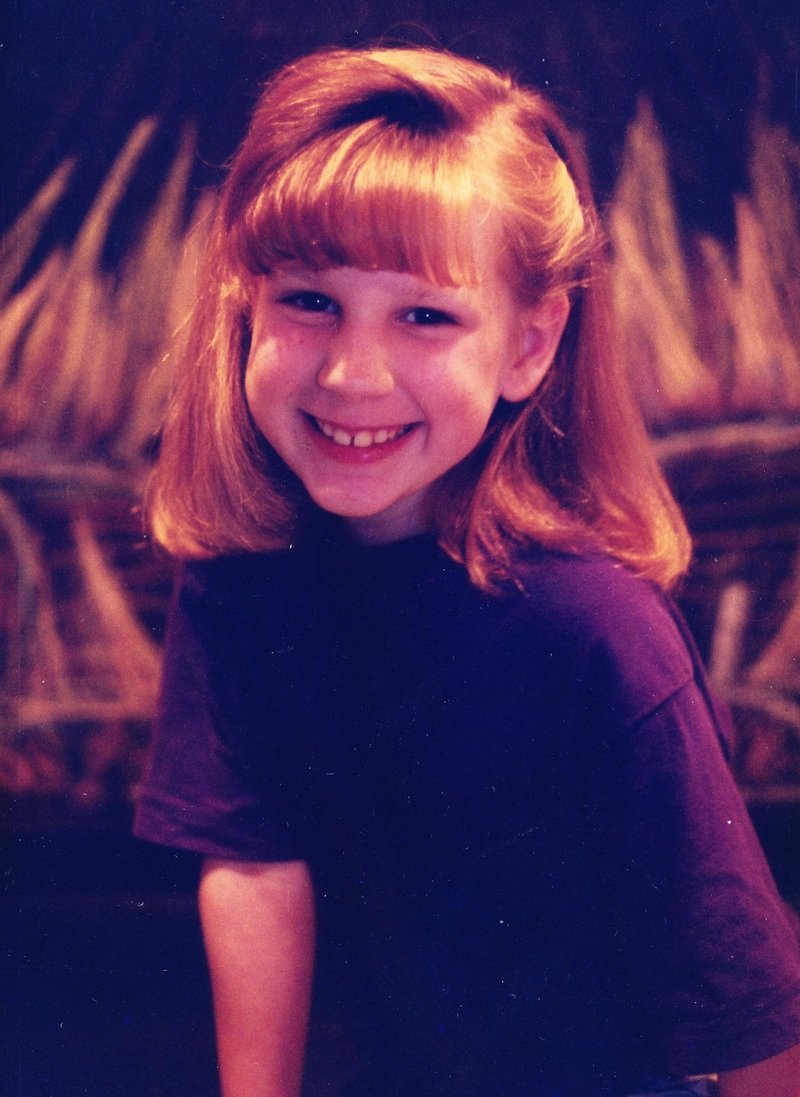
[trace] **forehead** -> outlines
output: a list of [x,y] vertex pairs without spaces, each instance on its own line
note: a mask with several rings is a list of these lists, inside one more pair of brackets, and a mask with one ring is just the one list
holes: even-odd
[[336,135],[313,143],[282,164],[252,201],[242,218],[245,265],[255,274],[287,261],[297,261],[314,270],[343,265],[366,270],[389,270],[412,273],[440,285],[474,285],[488,264],[497,270],[502,234],[491,172],[465,141],[447,143],[418,141],[398,149],[391,146],[388,135],[379,132],[370,142],[357,143],[352,134]]

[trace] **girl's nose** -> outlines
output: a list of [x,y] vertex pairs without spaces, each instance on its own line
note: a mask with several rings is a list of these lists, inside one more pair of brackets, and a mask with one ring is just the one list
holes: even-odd
[[362,401],[390,395],[394,388],[394,379],[390,369],[386,351],[377,340],[356,336],[345,338],[336,338],[330,345],[317,379],[320,386],[349,400]]

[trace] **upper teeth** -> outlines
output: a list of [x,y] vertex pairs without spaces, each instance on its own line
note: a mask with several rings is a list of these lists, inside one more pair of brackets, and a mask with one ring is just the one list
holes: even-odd
[[375,431],[361,429],[352,434],[342,428],[321,420],[317,420],[317,424],[324,435],[340,445],[345,446],[352,445],[359,448],[363,448],[376,444],[381,444],[395,439],[408,428],[403,426],[391,428],[381,428]]

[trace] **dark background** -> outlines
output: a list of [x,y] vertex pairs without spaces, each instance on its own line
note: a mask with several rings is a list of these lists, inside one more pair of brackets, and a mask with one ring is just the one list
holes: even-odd
[[[106,258],[112,267],[138,228],[187,121],[199,132],[194,190],[217,183],[224,163],[240,141],[260,83],[276,66],[323,44],[356,45],[382,37],[437,44],[510,70],[550,93],[585,140],[601,203],[611,195],[627,126],[641,93],[650,97],[666,136],[683,226],[732,236],[732,193],[746,189],[747,129],[757,107],[799,135],[800,5],[783,0],[672,0],[565,0],[561,3],[500,0],[336,0],[332,3],[261,0],[6,0],[2,18],[2,87],[4,169],[0,207],[4,231],[63,157],[78,154],[79,168],[37,255],[74,234],[124,140],[140,117],[155,113],[161,120],[160,135],[146,155],[111,233]],[[2,862],[4,897],[0,906],[1,1034],[0,1097],[209,1097],[216,1091],[210,1005],[193,896],[198,866],[193,858],[136,844],[121,832],[74,831],[7,835]],[[766,806],[754,813],[782,890],[792,898],[800,893],[793,832],[797,815]]]

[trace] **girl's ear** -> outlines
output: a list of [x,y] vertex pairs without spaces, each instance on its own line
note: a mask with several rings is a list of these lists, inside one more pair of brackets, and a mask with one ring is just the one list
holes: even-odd
[[520,402],[531,396],[539,386],[551,365],[560,342],[569,315],[570,305],[566,292],[549,297],[542,303],[524,310],[521,317],[521,351],[516,360],[512,362],[503,381],[500,395],[509,402]]

